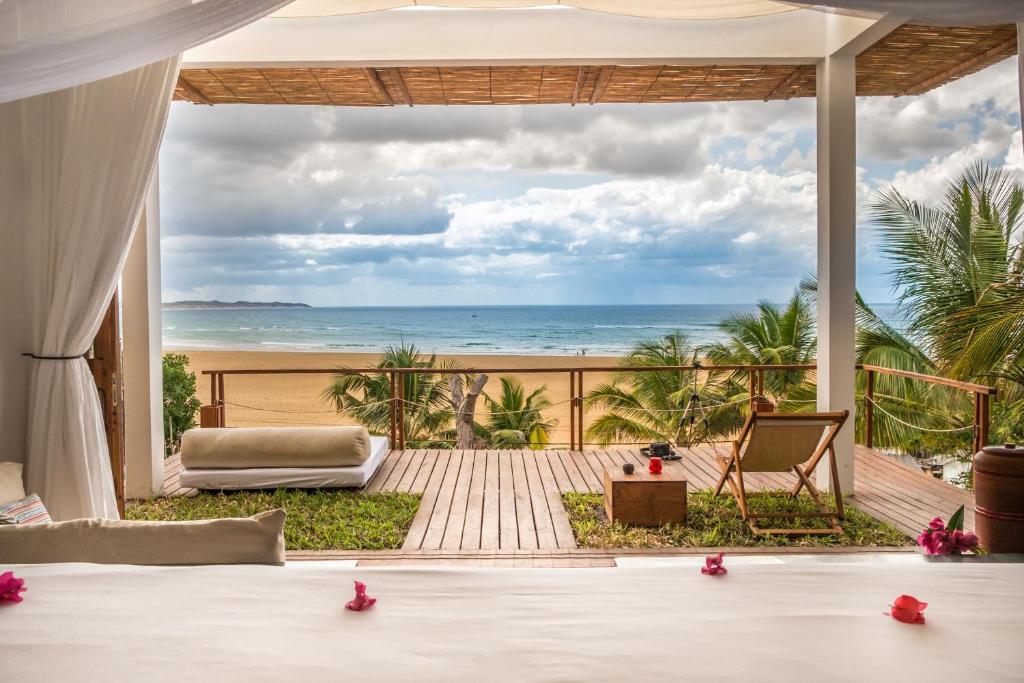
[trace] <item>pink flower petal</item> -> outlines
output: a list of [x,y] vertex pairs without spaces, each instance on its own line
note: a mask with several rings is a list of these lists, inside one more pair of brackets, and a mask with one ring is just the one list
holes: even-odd
[[345,604],[346,608],[353,611],[361,611],[373,606],[378,599],[366,595],[366,585],[362,582],[355,580],[355,598]]
[[20,594],[28,590],[24,585],[25,581],[14,576],[13,572],[8,571],[0,574],[0,604],[7,603],[20,603],[23,599]]
[[705,561],[705,566],[701,568],[702,574],[715,576],[718,575],[723,575],[727,573],[727,569],[723,565],[724,553],[721,552],[716,555],[707,555]]

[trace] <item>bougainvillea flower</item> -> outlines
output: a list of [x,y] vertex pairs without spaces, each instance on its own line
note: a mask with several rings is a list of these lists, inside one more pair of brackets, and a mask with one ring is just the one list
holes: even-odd
[[0,574],[0,604],[7,603],[20,603],[23,599],[20,594],[27,590],[24,579],[16,578],[11,570]]
[[956,552],[968,552],[976,550],[979,543],[979,537],[973,532],[965,532],[960,530],[956,530],[952,532],[951,542],[953,547]]
[[901,595],[892,603],[890,614],[893,618],[903,623],[918,624],[925,624],[925,619],[923,613],[929,603],[919,601],[912,596],[906,595]]
[[716,555],[707,555],[705,561],[705,566],[701,568],[702,574],[715,576],[719,575],[723,575],[727,573],[727,569],[723,565],[724,553],[721,552]]
[[346,603],[345,607],[350,610],[357,611],[361,611],[374,605],[377,599],[366,594],[366,585],[362,582],[355,580],[355,595],[354,599]]
[[945,530],[945,524],[943,520],[939,517],[935,517],[929,524],[929,528],[933,530]]

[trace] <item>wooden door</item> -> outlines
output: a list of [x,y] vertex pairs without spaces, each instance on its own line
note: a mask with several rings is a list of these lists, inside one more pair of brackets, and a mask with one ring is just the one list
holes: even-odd
[[119,294],[116,290],[94,341],[89,362],[98,390],[104,420],[118,509],[123,518],[125,509],[125,483],[126,469],[121,340]]

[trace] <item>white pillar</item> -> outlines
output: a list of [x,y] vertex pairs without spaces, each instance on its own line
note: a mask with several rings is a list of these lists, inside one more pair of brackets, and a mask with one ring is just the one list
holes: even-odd
[[[818,63],[817,71],[817,182],[818,204],[817,257],[817,317],[818,343],[817,406],[819,411],[850,410],[850,418],[838,436],[835,445],[840,484],[845,495],[853,495],[854,487],[855,340],[856,164],[855,99],[856,72],[854,56],[831,56]],[[817,482],[822,488],[828,484],[828,467],[818,466]]]
[[[1017,30],[1018,56],[1018,83],[1020,107],[1020,111],[1022,118],[1022,122],[1024,122],[1024,22],[1019,22],[1016,24]],[[1024,133],[1024,125],[1022,125],[1022,133]],[[1022,134],[1022,141],[1024,141],[1024,134]]]
[[126,493],[129,498],[143,498],[160,494],[163,484],[162,349],[160,250],[158,173],[153,178],[126,261],[122,279],[123,382],[125,406],[126,458]]

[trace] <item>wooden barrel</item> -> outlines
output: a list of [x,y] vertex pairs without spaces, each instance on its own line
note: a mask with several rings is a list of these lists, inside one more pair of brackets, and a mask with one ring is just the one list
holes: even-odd
[[1024,447],[1017,447],[1012,443],[1004,446],[992,446],[984,448],[974,456],[974,481],[976,504],[976,530],[982,547],[993,553],[1024,553]]

